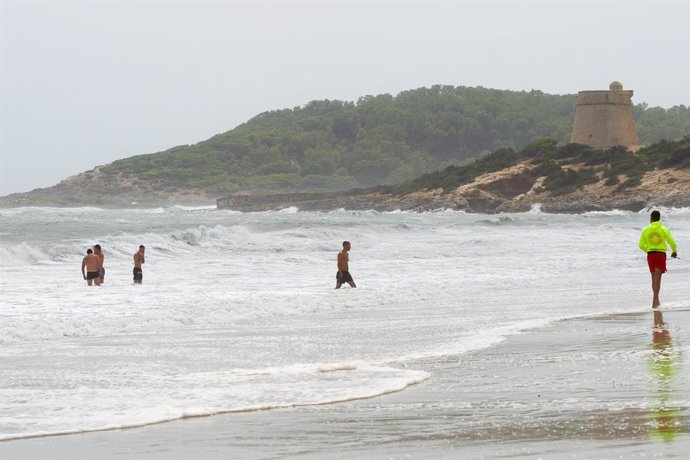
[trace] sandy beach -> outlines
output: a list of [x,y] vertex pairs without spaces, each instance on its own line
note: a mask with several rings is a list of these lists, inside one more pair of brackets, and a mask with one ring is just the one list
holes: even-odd
[[93,458],[149,459],[158,458],[457,458],[683,458],[690,450],[690,365],[687,357],[690,350],[690,309],[598,316],[567,320],[511,337],[495,347],[440,360],[421,360],[413,366],[431,373],[431,379],[401,392],[370,399],[335,404],[194,418],[140,428],[0,442],[0,458],[51,458],[56,459]]

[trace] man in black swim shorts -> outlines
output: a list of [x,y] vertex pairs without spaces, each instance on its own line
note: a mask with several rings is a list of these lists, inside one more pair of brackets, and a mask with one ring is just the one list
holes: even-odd
[[133,272],[133,282],[136,284],[142,284],[143,280],[143,274],[141,266],[145,261],[144,253],[145,253],[145,245],[140,245],[138,250],[133,256],[134,265]]
[[93,251],[94,255],[98,256],[100,265],[99,268],[99,285],[104,283],[105,270],[104,265],[104,255],[101,248],[100,244],[95,244],[93,247]]
[[87,249],[87,255],[83,258],[81,268],[83,279],[87,281],[87,285],[90,286],[94,284],[98,286],[100,283],[100,272],[99,268],[100,260],[97,255],[94,254],[92,249]]
[[338,271],[336,275],[336,285],[335,289],[339,289],[343,283],[347,283],[355,289],[356,285],[349,271],[349,250],[351,249],[351,245],[349,241],[344,241],[342,251],[338,253],[337,260],[337,265]]

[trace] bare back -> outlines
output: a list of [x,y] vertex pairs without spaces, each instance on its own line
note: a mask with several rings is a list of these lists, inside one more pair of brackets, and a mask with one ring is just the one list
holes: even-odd
[[101,265],[101,261],[99,257],[93,253],[89,255],[85,256],[83,260],[83,264],[86,268],[88,272],[98,272]]

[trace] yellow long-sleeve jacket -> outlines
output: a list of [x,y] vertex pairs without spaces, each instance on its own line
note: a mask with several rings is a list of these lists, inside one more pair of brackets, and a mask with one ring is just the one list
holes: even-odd
[[677,246],[670,232],[659,220],[651,223],[642,230],[638,245],[641,250],[645,252],[667,252],[667,244],[671,246],[672,252],[677,252]]

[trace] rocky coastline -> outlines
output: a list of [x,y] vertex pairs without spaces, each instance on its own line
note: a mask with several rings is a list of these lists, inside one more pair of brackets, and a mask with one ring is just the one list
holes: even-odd
[[[460,197],[438,194],[432,191],[399,197],[390,195],[370,194],[297,203],[292,204],[301,210],[308,211],[329,211],[337,209],[358,210],[374,210],[383,212],[396,210],[422,212],[432,211],[444,209],[487,214],[528,212],[536,206],[543,212],[554,213],[576,214],[585,212],[618,210],[637,211],[650,207],[660,206],[665,207],[690,207],[690,192],[667,191],[650,194],[644,196],[631,193],[627,196],[604,196],[589,194],[578,194],[578,196],[567,196],[553,197],[536,195],[529,199],[504,199],[480,191]],[[256,207],[252,209],[257,211],[280,208],[276,206],[269,207]]]
[[[599,181],[558,196],[544,190],[542,186],[545,177],[533,177],[528,161],[502,170],[479,176],[472,182],[450,191],[441,189],[421,190],[402,195],[378,193],[347,192],[317,200],[307,201],[291,204],[302,210],[330,211],[336,209],[391,211],[397,210],[421,212],[446,209],[477,213],[526,212],[538,205],[542,211],[552,213],[581,213],[585,212],[619,210],[638,211],[648,207],[690,207],[690,170],[684,169],[653,170],[644,175],[638,186],[624,188],[606,185],[606,181],[602,176]],[[253,210],[263,210],[277,208],[273,206],[255,206]]]
[[[379,193],[363,190],[324,194],[310,201],[275,203],[264,206],[252,206],[244,211],[261,211],[294,206],[301,210],[329,211],[337,209],[389,211],[397,210],[422,212],[443,209],[457,210],[476,213],[526,212],[538,205],[542,211],[553,213],[579,213],[591,211],[627,210],[636,211],[653,206],[676,207],[690,207],[690,169],[667,169],[651,171],[644,175],[638,186],[623,188],[606,185],[603,179],[568,193],[557,195],[545,191],[542,185],[545,177],[534,177],[528,161],[501,170],[479,176],[474,181],[451,190],[427,189],[404,194]],[[178,205],[215,205],[217,197],[195,189],[159,189],[152,183],[142,183],[123,177],[100,180],[97,169],[64,180],[54,187],[0,197],[0,207],[19,207],[42,206],[69,207],[92,206],[110,208],[156,207]]]

